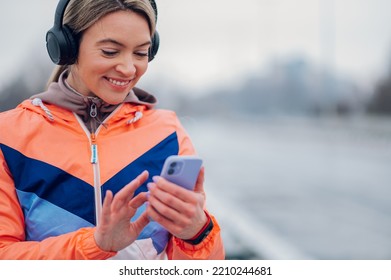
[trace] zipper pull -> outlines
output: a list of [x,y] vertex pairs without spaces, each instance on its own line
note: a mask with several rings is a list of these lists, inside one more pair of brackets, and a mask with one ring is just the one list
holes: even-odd
[[90,115],[93,119],[94,118],[97,116],[97,105],[94,103],[92,103],[90,109]]
[[91,148],[91,161],[89,161],[93,164],[96,164],[98,161],[98,156],[97,149],[96,138],[94,133],[92,133],[91,136],[91,143],[92,141]]

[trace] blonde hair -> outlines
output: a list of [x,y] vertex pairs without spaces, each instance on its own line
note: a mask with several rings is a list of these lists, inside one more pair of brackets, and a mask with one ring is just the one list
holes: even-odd
[[[101,18],[106,15],[117,11],[130,10],[144,16],[148,23],[150,30],[151,38],[155,32],[157,16],[156,11],[149,0],[71,0],[68,5],[64,15],[63,24],[68,26],[73,32],[79,43],[82,38],[83,32],[89,28]],[[53,82],[57,82],[62,72],[68,69],[69,65],[57,65],[53,71],[48,81],[47,85]]]

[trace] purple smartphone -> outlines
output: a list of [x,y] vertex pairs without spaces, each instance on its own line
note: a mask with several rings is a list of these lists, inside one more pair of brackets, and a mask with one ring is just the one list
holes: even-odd
[[166,159],[162,169],[161,176],[171,182],[176,184],[189,190],[193,190],[202,165],[202,159],[196,156],[179,156],[173,155],[175,156],[170,156]]

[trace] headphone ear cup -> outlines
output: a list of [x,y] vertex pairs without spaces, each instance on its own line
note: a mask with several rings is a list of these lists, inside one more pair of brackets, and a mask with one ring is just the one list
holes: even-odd
[[160,38],[158,33],[156,30],[154,34],[152,37],[151,41],[151,45],[149,49],[149,55],[148,53],[149,60],[148,60],[149,62],[153,60],[156,55],[158,51],[160,42]]
[[76,41],[71,30],[68,26],[64,25],[61,29],[54,27],[47,32],[46,37],[46,44],[48,53],[51,59],[55,64],[60,65],[70,65],[75,63],[76,61],[78,49]]

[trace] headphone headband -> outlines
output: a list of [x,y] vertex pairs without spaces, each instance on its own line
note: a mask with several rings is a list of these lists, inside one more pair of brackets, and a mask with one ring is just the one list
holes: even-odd
[[[46,33],[46,44],[48,53],[51,59],[55,64],[62,65],[70,65],[75,63],[77,58],[78,50],[78,41],[73,31],[68,26],[63,24],[63,20],[65,12],[70,0],[60,0],[57,6],[55,13],[54,26]],[[149,61],[153,60],[159,48],[160,41],[158,32],[156,30],[151,39],[151,46],[149,49]],[[154,0],[149,0],[150,3],[155,13],[155,19],[157,22],[157,17],[158,13],[156,4]]]
[[57,6],[55,13],[54,26],[55,26],[59,27],[63,25],[63,19],[65,12],[66,8],[68,5],[70,1],[71,0],[68,0],[64,1],[60,0]]

